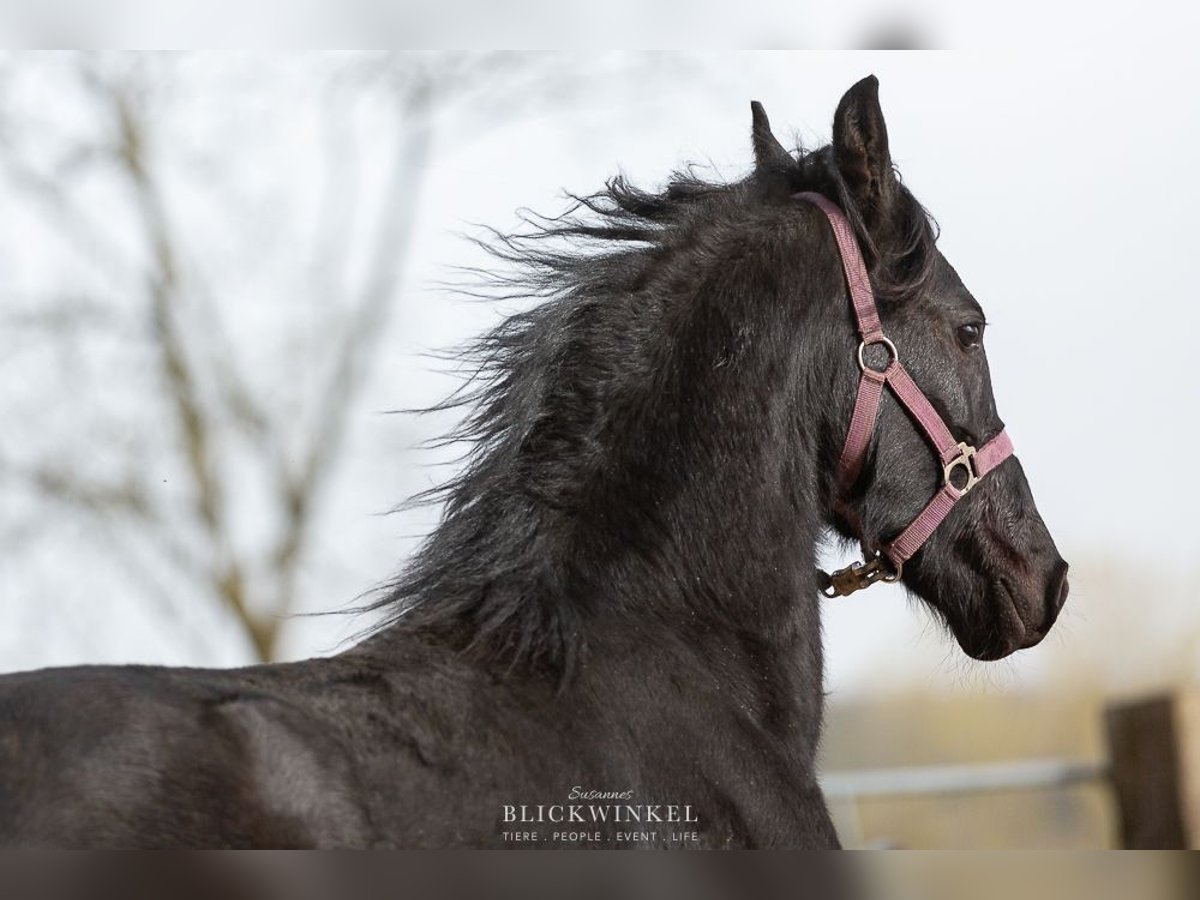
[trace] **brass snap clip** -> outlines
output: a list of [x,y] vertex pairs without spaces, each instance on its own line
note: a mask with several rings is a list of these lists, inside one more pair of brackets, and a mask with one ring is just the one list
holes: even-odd
[[882,555],[877,554],[873,558],[836,571],[828,576],[829,584],[822,592],[826,598],[846,597],[877,582],[894,583],[901,578],[901,568],[894,572],[889,569]]

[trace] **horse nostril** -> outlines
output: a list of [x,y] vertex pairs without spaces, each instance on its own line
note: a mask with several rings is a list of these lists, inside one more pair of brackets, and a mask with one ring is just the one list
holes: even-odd
[[1067,598],[1069,591],[1069,583],[1067,577],[1068,565],[1061,560],[1056,567],[1047,589],[1046,598],[1046,618],[1044,627],[1048,629],[1056,619]]

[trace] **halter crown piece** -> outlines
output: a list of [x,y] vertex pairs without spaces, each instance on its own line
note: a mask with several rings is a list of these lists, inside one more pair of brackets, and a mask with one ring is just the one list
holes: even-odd
[[[861,341],[856,354],[861,375],[851,421],[836,472],[835,509],[858,534],[865,560],[830,574],[820,573],[824,578],[823,594],[828,597],[847,596],[879,581],[894,582],[900,579],[904,565],[925,543],[953,508],[978,482],[1013,453],[1013,445],[1003,429],[980,448],[955,440],[945,422],[902,365],[896,347],[883,331],[866,268],[853,228],[840,208],[823,195],[806,191],[795,198],[815,204],[829,220],[838,246]],[[930,441],[942,467],[944,483],[918,515],[900,535],[874,552],[863,534],[860,519],[845,499],[861,473],[870,444],[885,384],[916,421]],[[865,348],[877,344],[887,349],[889,361],[884,369],[874,369],[865,361]]]

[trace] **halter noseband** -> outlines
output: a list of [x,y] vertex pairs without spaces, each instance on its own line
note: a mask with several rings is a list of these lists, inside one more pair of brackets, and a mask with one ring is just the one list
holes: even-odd
[[[894,582],[900,579],[903,566],[923,545],[955,506],[979,481],[1013,453],[1013,445],[1003,429],[979,449],[955,440],[944,421],[902,365],[895,345],[884,334],[865,265],[851,225],[839,207],[822,195],[806,191],[795,196],[817,206],[829,220],[837,243],[861,339],[856,355],[861,374],[852,417],[836,472],[835,509],[859,535],[865,560],[827,575],[823,593],[828,597],[847,596],[878,581]],[[874,430],[885,384],[918,423],[935,450],[943,470],[943,485],[918,515],[899,536],[872,553],[858,517],[845,500],[861,473]],[[879,343],[889,353],[889,363],[879,371],[865,361],[866,348]]]

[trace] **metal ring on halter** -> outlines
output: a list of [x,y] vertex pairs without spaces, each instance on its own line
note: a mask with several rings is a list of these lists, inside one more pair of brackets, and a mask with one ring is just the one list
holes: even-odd
[[[870,371],[878,375],[883,375],[892,364],[898,361],[898,353],[894,345],[889,338],[881,335],[868,341],[864,339],[859,345],[857,353],[858,364],[863,372]],[[876,344],[881,344],[887,349],[890,355],[890,359],[883,369],[875,369],[866,365],[864,354],[866,347]]]
[[[980,477],[977,473],[975,464],[976,448],[963,442],[958,443],[959,455],[947,463],[944,467],[944,483],[952,487],[961,495],[965,495],[980,481]],[[959,487],[953,483],[952,478],[955,469],[960,467],[966,472],[966,481],[963,487]]]

